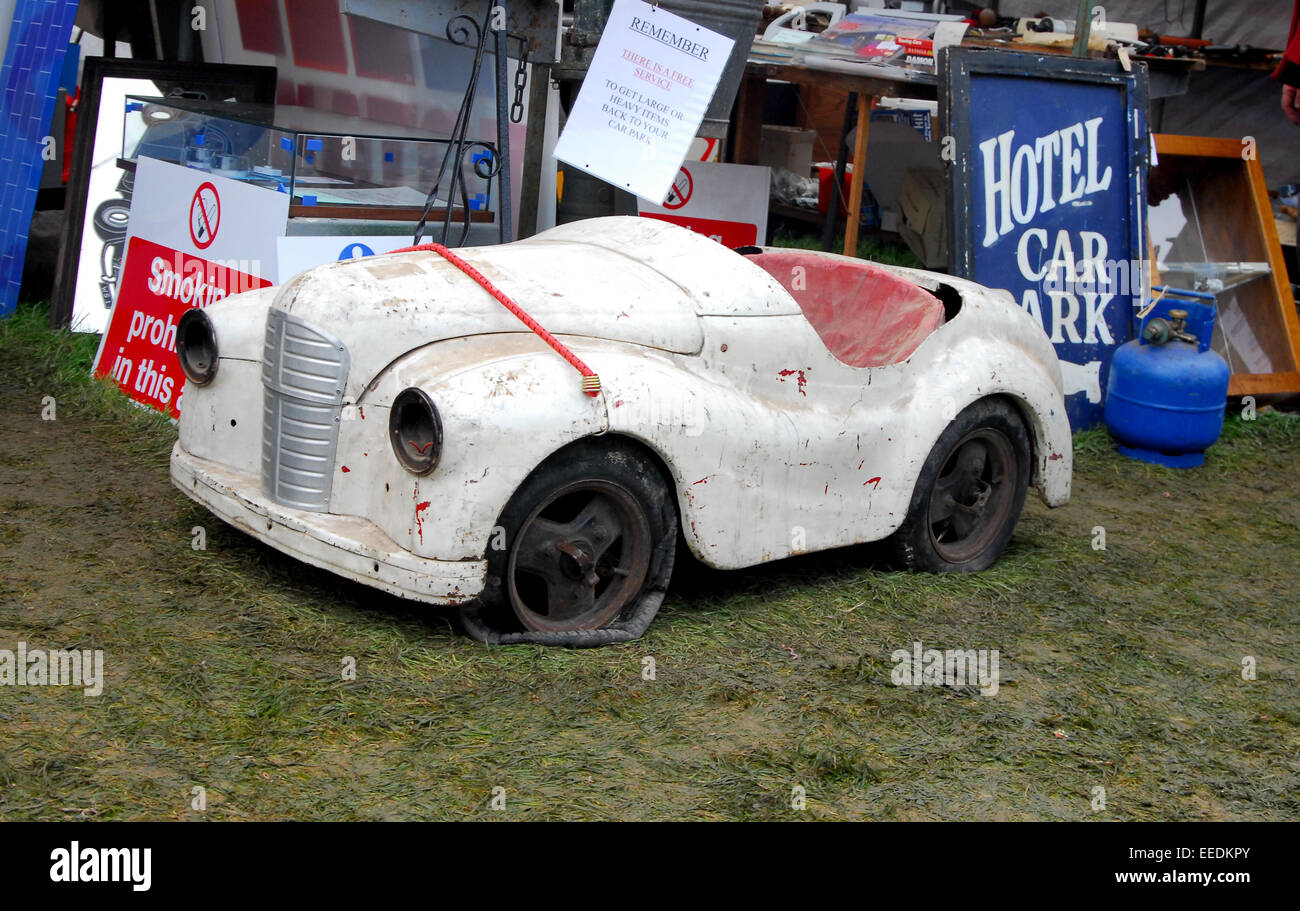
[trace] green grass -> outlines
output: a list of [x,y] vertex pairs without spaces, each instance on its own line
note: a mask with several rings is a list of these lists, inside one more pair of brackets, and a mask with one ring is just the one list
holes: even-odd
[[[592,651],[480,646],[456,630],[449,613],[406,603],[302,565],[223,525],[169,486],[166,461],[176,430],[88,378],[93,338],[47,330],[41,308],[23,308],[0,329],[0,646],[103,648],[107,670],[104,695],[91,699],[70,688],[0,688],[0,819],[67,819],[1295,819],[1300,816],[1296,592],[1300,590],[1297,419],[1276,413],[1230,420],[1205,469],[1180,472],[1123,459],[1099,430],[1077,435],[1074,502],[1052,511],[1031,498],[1009,550],[991,571],[972,576],[918,576],[882,569],[874,547],[849,548],[730,573],[683,568],[657,620],[642,641]],[[890,653],[917,640],[932,648],[998,648],[1000,692],[892,686]],[[58,420],[39,420],[44,395],[57,398]],[[190,809],[194,786],[207,789],[207,810]],[[807,789],[807,810],[790,808],[795,785]],[[506,788],[507,810],[491,809],[492,788]],[[1256,658],[1257,680],[1240,677],[1245,656]],[[191,549],[194,527],[206,529],[206,550]],[[656,680],[642,679],[643,658],[655,658]],[[1094,787],[1106,789],[1106,809],[1093,810]],[[341,676],[345,657],[358,663],[354,681]],[[1106,550],[1093,549],[1098,525],[1106,530]]]
[[[905,243],[869,234],[860,234],[856,257],[887,264],[921,269],[922,263]],[[771,245],[796,249],[821,250],[821,233],[809,233],[791,229],[776,231]],[[832,252],[840,253],[844,250],[845,236],[841,230],[837,235],[831,248]]]

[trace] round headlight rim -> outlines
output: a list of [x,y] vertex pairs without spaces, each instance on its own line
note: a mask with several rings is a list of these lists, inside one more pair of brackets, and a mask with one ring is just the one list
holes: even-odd
[[[215,326],[203,308],[192,308],[183,313],[177,324],[176,349],[179,362],[183,373],[189,381],[200,387],[210,385],[217,375],[220,359],[218,341]],[[185,342],[196,323],[206,335],[206,341],[211,347],[209,368],[205,373],[200,373],[193,365],[189,356],[190,346]]]
[[[411,386],[401,391],[394,399],[390,409],[389,430],[390,443],[399,462],[406,471],[418,476],[426,476],[434,471],[440,462],[443,445],[443,427],[440,414],[432,398],[422,388]],[[404,428],[399,424],[404,409],[412,406],[421,407],[429,421],[432,439],[427,452],[419,452],[417,447],[411,446],[403,433]]]

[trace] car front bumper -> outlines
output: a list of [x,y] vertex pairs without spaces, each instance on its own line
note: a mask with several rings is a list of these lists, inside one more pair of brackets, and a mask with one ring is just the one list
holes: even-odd
[[259,478],[190,454],[177,443],[171,452],[170,473],[173,483],[183,492],[234,527],[298,560],[389,593],[431,604],[454,605],[471,600],[481,592],[486,574],[486,560],[442,561],[419,557],[400,547],[376,525],[360,517],[302,511],[278,505],[262,493]]

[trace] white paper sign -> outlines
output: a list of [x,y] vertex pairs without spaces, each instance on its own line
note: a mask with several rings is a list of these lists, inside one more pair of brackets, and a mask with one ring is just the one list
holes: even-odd
[[282,285],[304,272],[321,265],[382,254],[411,245],[412,241],[411,234],[398,235],[336,236],[283,236],[278,239],[278,275],[276,283]]
[[734,45],[734,40],[641,0],[616,0],[578,97],[554,152],[558,159],[656,204],[665,198],[698,131]]

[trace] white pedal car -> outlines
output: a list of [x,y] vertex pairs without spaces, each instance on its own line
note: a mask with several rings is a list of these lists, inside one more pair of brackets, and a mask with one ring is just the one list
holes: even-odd
[[[237,528],[310,564],[408,599],[461,607],[466,628],[483,641],[593,645],[639,637],[659,608],[680,538],[700,562],[723,569],[889,537],[902,564],[927,571],[983,570],[997,558],[1013,531],[1029,485],[1054,507],[1070,498],[1072,451],[1057,358],[1041,328],[1006,295],[959,279],[826,254],[770,248],[733,251],[690,231],[647,218],[602,218],[566,225],[514,244],[454,251],[481,273],[482,284],[438,251],[403,252],[319,267],[280,287],[249,292],[185,314],[177,344],[187,381],[170,475],[180,489]],[[501,302],[484,284],[521,307],[599,378],[598,389]]]

